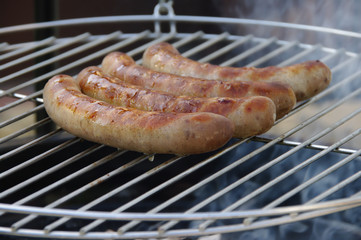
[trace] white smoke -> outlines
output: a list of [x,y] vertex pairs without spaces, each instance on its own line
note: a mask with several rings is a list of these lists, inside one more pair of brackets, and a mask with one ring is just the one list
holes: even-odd
[[[361,2],[356,0],[343,1],[333,0],[270,0],[266,1],[258,0],[213,0],[215,6],[217,6],[219,13],[222,17],[230,17],[293,23],[332,28],[361,33],[360,15],[361,9]],[[225,26],[228,31],[238,34],[253,34],[257,36],[264,37],[276,36],[277,38],[287,40],[296,40],[303,43],[315,44],[319,43],[332,48],[345,48],[349,50],[360,50],[359,38],[346,38],[342,36],[322,34],[314,32],[268,27],[260,27],[253,25],[249,26]]]

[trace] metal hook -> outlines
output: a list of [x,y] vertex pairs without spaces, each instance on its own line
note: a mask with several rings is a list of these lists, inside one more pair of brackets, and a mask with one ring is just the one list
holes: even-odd
[[[164,0],[159,0],[159,3],[155,6],[153,16],[154,14],[155,18],[158,18],[165,15],[170,17],[171,18],[175,16],[174,11],[172,6],[173,2],[172,0],[168,1]],[[157,36],[160,36],[161,34],[161,30],[160,21],[155,21],[154,26],[154,30]],[[174,21],[170,21],[170,33],[175,34],[176,32],[176,25]]]

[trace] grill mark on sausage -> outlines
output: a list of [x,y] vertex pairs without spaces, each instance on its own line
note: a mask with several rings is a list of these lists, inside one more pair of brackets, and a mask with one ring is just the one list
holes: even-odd
[[[209,112],[222,115],[231,119],[235,126],[235,137],[244,138],[256,134],[260,134],[267,130],[273,125],[275,109],[273,102],[270,99],[262,97],[230,98],[223,97],[211,98],[203,98],[184,96],[178,96],[159,91],[152,90],[130,84],[122,81],[118,78],[107,75],[98,67],[93,66],[86,68],[79,73],[77,79],[79,85],[84,93],[94,98],[105,101],[114,105],[137,108],[142,110],[153,111],[178,112],[186,113],[195,112]],[[257,99],[265,104],[265,109],[251,108],[253,112],[247,112],[244,108],[245,101],[249,104]],[[260,125],[261,127],[253,130],[245,127],[251,124]],[[261,111],[265,118],[259,120],[258,116]],[[107,92],[111,92],[110,96]]]
[[201,153],[214,150],[224,145],[232,136],[234,129],[232,122],[226,118],[217,114],[207,113],[173,113],[151,112],[142,111],[130,108],[117,107],[102,101],[97,100],[82,93],[72,77],[66,75],[55,76],[48,81],[44,88],[43,96],[45,108],[51,118],[64,129],[75,135],[89,140],[116,147],[148,153],[171,153],[180,155]]
[[[76,90],[68,82],[60,81],[56,84],[55,93],[58,89],[63,88],[64,90],[57,94],[56,93],[58,105],[63,105],[70,109],[74,111],[74,114],[83,114],[89,119],[93,121],[98,121],[99,119],[103,120],[109,118],[109,114],[111,111],[114,115],[114,123],[119,124],[131,125],[135,123],[134,119],[138,119],[140,121],[136,121],[141,128],[150,129],[158,128],[162,126],[166,125],[170,122],[175,120],[179,118],[180,116],[174,113],[169,113],[165,114],[160,112],[158,113],[150,113],[146,116],[142,118],[141,113],[136,110],[129,111],[131,110],[121,107],[115,107],[106,103],[92,98],[83,94]],[[127,111],[128,115],[124,115]]]
[[[112,52],[103,59],[102,68],[106,73],[110,74],[114,73],[114,76],[128,83],[177,95],[185,95],[195,97],[229,97],[238,98],[252,96],[265,96],[271,98],[276,105],[277,115],[278,119],[283,116],[295,106],[296,100],[294,93],[290,87],[286,85],[271,83],[243,81],[231,81],[208,80],[190,77],[184,77],[176,75],[154,71],[146,67],[135,64],[131,57],[122,52]],[[125,61],[124,65],[121,61]],[[128,64],[133,63],[132,66]]]
[[279,82],[290,85],[295,93],[298,101],[304,100],[309,98],[320,92],[328,86],[331,80],[331,71],[325,64],[318,60],[304,62],[284,67],[270,66],[262,68],[248,67],[223,67],[206,63],[201,63],[184,57],[170,44],[163,42],[150,47],[143,53],[143,65],[154,70],[185,76],[202,78],[210,80],[233,81]]

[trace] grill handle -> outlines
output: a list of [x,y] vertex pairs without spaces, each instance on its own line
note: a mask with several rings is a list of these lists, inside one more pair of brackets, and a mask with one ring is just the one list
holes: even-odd
[[[172,5],[173,5],[173,1],[172,0],[168,1],[164,0],[159,0],[159,3],[155,6],[153,14],[154,15],[156,19],[160,18],[162,16],[166,16],[172,19],[175,15]],[[161,24],[159,20],[156,20],[154,22],[154,31],[157,36],[160,36],[162,32],[161,29]],[[174,34],[178,31],[176,31],[176,26],[175,21],[170,20],[169,23],[169,30],[166,32],[173,34]]]

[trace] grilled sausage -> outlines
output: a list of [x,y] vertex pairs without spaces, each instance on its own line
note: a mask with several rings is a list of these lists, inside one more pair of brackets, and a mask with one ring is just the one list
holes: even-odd
[[66,75],[58,75],[50,79],[45,86],[43,94],[45,108],[49,116],[61,127],[72,134],[88,140],[104,144],[118,148],[132,150],[147,153],[167,153],[181,155],[196,154],[214,150],[224,145],[233,135],[234,127],[231,121],[225,117],[217,114],[209,113],[172,113],[150,112],[129,108],[117,107],[103,101],[97,100],[83,94],[73,78]]
[[211,80],[234,81],[250,81],[277,82],[289,84],[292,88],[298,101],[305,100],[317,94],[326,88],[329,84],[331,80],[331,71],[325,64],[319,61],[308,61],[301,63],[284,67],[279,67],[271,66],[262,68],[246,67],[223,67],[206,63],[199,63],[183,56],[169,43],[161,42],[150,47],[143,53],[143,65],[154,70],[180,75],[207,79]]
[[159,90],[178,95],[186,95],[196,97],[236,97],[236,98],[252,96],[264,96],[272,99],[276,107],[276,112],[277,118],[284,116],[295,106],[296,100],[294,93],[291,88],[283,84],[275,83],[253,82],[226,82],[214,80],[206,80],[198,78],[184,77],[171,74],[154,71],[150,69],[136,64],[132,58],[124,53],[118,52],[112,52],[105,57],[102,62],[102,68],[104,72],[110,75],[115,76],[123,81],[150,89]]
[[266,97],[258,96],[243,98],[200,98],[185,96],[178,96],[159,91],[152,90],[133,85],[123,82],[115,77],[106,74],[98,67],[93,66],[86,68],[79,73],[76,80],[83,93],[91,97],[102,100],[114,105],[125,107],[130,107],[142,110],[150,111],[173,112],[185,113],[196,112],[210,112],[222,115],[226,117],[232,121],[235,127],[234,137],[243,138],[264,133],[272,127],[275,119],[275,106],[271,99]]

